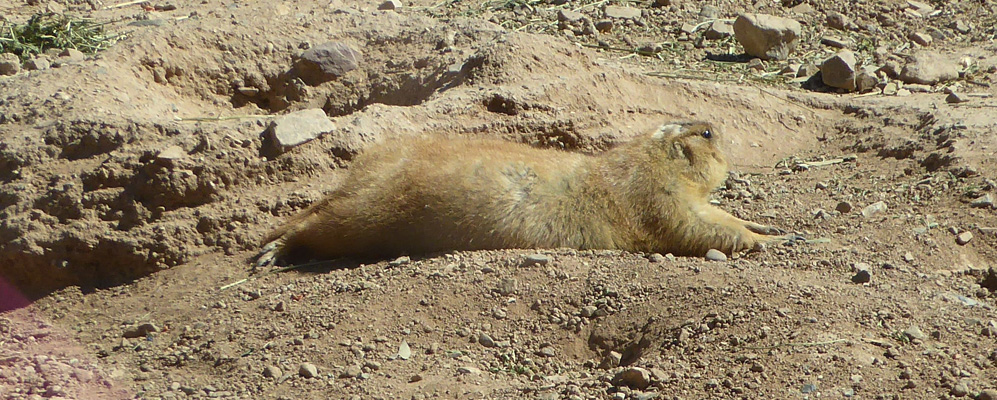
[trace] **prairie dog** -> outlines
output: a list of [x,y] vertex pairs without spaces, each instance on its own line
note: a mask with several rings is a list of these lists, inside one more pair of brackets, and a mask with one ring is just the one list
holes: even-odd
[[726,180],[728,165],[718,148],[718,131],[708,122],[668,122],[652,133],[595,156],[534,148],[527,145],[500,141],[432,138],[404,139],[373,145],[356,157],[342,185],[268,235],[256,265],[263,266],[293,252],[328,259],[347,256],[389,256],[459,250],[535,248],[615,249],[637,252],[653,252],[701,256],[713,248],[729,254],[759,247],[762,243],[779,239],[792,240],[792,235],[778,236],[779,230],[737,218],[708,203],[708,194]]

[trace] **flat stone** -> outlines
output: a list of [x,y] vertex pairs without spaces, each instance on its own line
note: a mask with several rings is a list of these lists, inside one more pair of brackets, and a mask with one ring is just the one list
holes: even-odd
[[855,80],[857,71],[855,67],[856,61],[854,54],[848,50],[843,50],[822,62],[821,69],[823,84],[833,87],[852,91],[856,89],[856,84]]
[[624,369],[616,374],[612,379],[611,383],[616,386],[626,386],[632,389],[642,390],[650,386],[650,374],[646,369],[637,367],[630,367]]
[[336,128],[322,109],[307,109],[298,111],[275,118],[264,133],[264,146],[269,150],[279,155],[294,147],[305,143],[332,131]]
[[406,360],[410,358],[412,353],[410,347],[407,342],[403,340],[400,345],[397,355],[399,359]]
[[962,20],[955,20],[948,26],[953,29],[959,33],[964,35],[970,33],[973,27]]
[[794,20],[765,14],[742,14],[735,20],[733,28],[736,39],[744,48],[747,54],[767,60],[785,60],[797,47],[802,29],[800,23]]
[[364,61],[361,53],[344,42],[327,42],[311,48],[302,53],[295,67],[296,74],[306,82],[312,85],[331,80],[341,76],[357,68]]
[[971,207],[976,208],[992,208],[994,205],[994,200],[992,194],[988,194],[984,195],[973,200],[970,204]]
[[705,258],[706,260],[715,261],[727,261],[727,255],[722,252],[716,249],[711,249],[706,252]]
[[457,369],[458,374],[471,375],[479,375],[483,372],[478,368],[469,366],[462,366]]
[[520,267],[528,267],[536,265],[547,265],[550,261],[550,257],[546,255],[537,253],[538,254],[531,254],[526,256],[524,260]]
[[828,46],[840,49],[845,49],[850,48],[854,46],[854,42],[849,39],[832,36],[826,36],[821,38],[821,43]]
[[868,218],[885,211],[889,208],[884,201],[880,201],[869,205],[864,208],[861,213],[864,217]]
[[951,57],[946,57],[936,53],[928,52],[921,52],[910,62],[903,67],[899,79],[905,83],[924,84],[931,85],[956,79],[959,77],[959,69],[956,61]]
[[65,61],[72,62],[80,62],[85,60],[86,56],[83,52],[73,48],[68,48],[70,49],[65,49],[58,54],[59,57],[66,59]]
[[558,11],[557,17],[559,22],[569,22],[567,23],[577,22],[581,21],[586,18],[585,14],[578,12],[567,10],[562,10]]
[[641,10],[637,8],[614,6],[607,6],[604,11],[606,18],[631,19],[637,19],[641,17]]
[[914,32],[909,35],[909,39],[922,46],[929,46],[933,43],[933,38],[928,34],[921,32]]
[[169,162],[173,162],[180,159],[184,158],[187,154],[182,147],[176,145],[172,145],[161,151],[155,156],[158,161]]

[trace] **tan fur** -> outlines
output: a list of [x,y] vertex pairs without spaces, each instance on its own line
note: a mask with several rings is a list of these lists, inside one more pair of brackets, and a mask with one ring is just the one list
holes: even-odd
[[[664,125],[656,132],[596,156],[535,148],[510,142],[429,138],[398,140],[372,146],[356,158],[343,185],[269,235],[259,263],[263,264],[292,251],[303,250],[314,257],[387,256],[456,250],[536,248],[614,249],[702,256],[711,247],[729,253],[756,248],[760,243],[785,237],[768,235],[779,231],[737,218],[709,204],[707,195],[727,178],[727,164],[717,147],[717,130],[706,122],[678,122]],[[713,134],[711,138],[702,137],[707,130]]]

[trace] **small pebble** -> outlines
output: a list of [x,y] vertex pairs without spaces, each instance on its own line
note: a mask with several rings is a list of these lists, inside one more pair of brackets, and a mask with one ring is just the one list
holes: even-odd
[[281,370],[275,366],[269,365],[264,368],[263,373],[264,376],[270,378],[280,378],[283,374]]
[[655,263],[659,263],[665,261],[665,257],[659,253],[653,253],[648,257],[649,261]]
[[305,378],[315,378],[318,374],[317,367],[310,363],[300,363],[298,374]]
[[343,369],[339,375],[339,378],[355,378],[359,377],[362,373],[362,368],[356,365],[352,365]]
[[707,251],[705,256],[706,260],[715,261],[727,261],[727,255],[722,252],[716,249],[711,249]]
[[466,374],[477,375],[481,374],[481,370],[477,368],[473,367],[466,366],[462,367],[458,367],[457,372],[460,374]]
[[973,234],[972,233],[968,231],[964,231],[964,232],[959,233],[956,238],[956,243],[960,245],[965,245],[970,242],[973,238]]
[[521,265],[521,267],[528,267],[536,265],[547,265],[550,261],[550,257],[546,255],[542,254],[531,254],[527,255]]
[[496,347],[496,345],[494,339],[490,337],[491,336],[485,333],[481,333],[479,336],[478,340],[479,344],[483,345],[483,346],[491,348],[492,347]]
[[406,341],[402,341],[399,347],[398,355],[398,359],[399,358],[403,360],[408,360],[411,356],[411,351],[410,347]]
[[953,386],[950,393],[956,397],[963,397],[969,393],[969,389],[965,382],[960,382]]
[[840,202],[836,205],[835,210],[843,214],[851,212],[853,208],[852,204],[846,201],[841,201],[843,202]]

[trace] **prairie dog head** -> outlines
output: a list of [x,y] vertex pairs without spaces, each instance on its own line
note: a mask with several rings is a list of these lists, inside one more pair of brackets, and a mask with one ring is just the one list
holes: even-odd
[[712,124],[702,121],[677,121],[664,123],[651,136],[651,141],[656,144],[656,148],[660,149],[671,162],[668,164],[680,166],[676,172],[697,183],[702,183],[707,191],[711,190],[721,185],[727,177],[728,164],[719,149],[719,132]]

